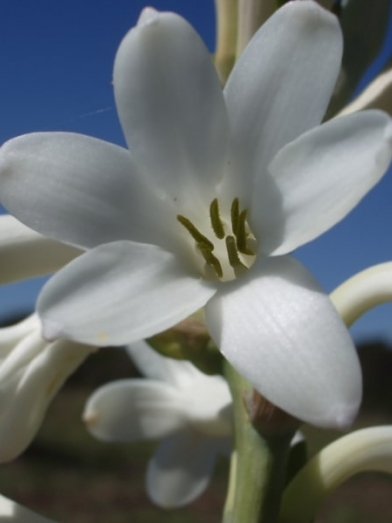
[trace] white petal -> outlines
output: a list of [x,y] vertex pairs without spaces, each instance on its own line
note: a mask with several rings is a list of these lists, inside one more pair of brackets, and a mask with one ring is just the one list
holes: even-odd
[[232,435],[233,423],[232,399],[227,382],[220,376],[207,376],[200,372],[198,378],[188,384],[188,389],[183,392],[189,398],[187,402],[187,416],[190,424],[201,433],[207,436],[219,439]]
[[354,345],[338,314],[319,286],[300,263],[288,257],[276,257],[263,260],[243,278],[225,286],[206,306],[206,320],[211,334],[224,355],[233,365],[267,399],[292,415],[312,424],[322,426],[344,426],[351,422],[357,411],[361,398],[361,373]]
[[179,507],[194,501],[206,488],[212,475],[216,454],[215,445],[195,432],[183,431],[164,440],[159,447],[149,464],[147,474],[147,492],[152,501],[163,508],[170,508]]
[[132,379],[113,382],[99,388],[88,400],[84,411],[83,418],[90,432],[96,437],[105,441],[132,442],[147,439],[153,439],[167,436],[180,428],[184,425],[184,414],[186,406],[175,388],[161,382],[144,379]]
[[196,379],[200,373],[193,364],[187,361],[177,360],[160,355],[154,350],[144,341],[137,341],[126,347],[127,352],[141,373],[148,378],[166,382],[178,388],[183,388]]
[[0,215],[0,284],[10,283],[16,281],[46,274],[57,270],[81,253],[79,250],[73,247],[56,242],[45,237],[35,232],[27,227],[10,215]]
[[147,16],[142,16],[139,24],[126,35],[117,53],[114,69],[114,89],[119,115],[129,147],[138,164],[145,167],[144,176],[168,198],[177,205],[192,205],[201,198],[210,198],[210,191],[221,176],[226,148],[228,131],[227,116],[221,89],[209,52],[193,28],[181,17],[173,13],[158,13],[150,9]]
[[98,346],[121,345],[151,336],[168,328],[182,320],[203,306],[216,290],[211,284],[196,277],[186,271],[173,255],[154,246],[127,242],[113,242],[96,248],[79,257],[58,273],[44,286],[37,303],[37,310],[43,322],[44,335],[47,339],[66,338]]
[[[234,154],[238,163],[233,164],[237,186],[246,185],[243,178],[263,184],[269,162],[282,147],[306,131],[319,124],[322,119],[334,87],[339,70],[342,50],[342,36],[337,19],[312,1],[304,0],[299,2],[290,2],[274,14],[259,30],[241,56],[228,80],[224,93],[226,98],[233,138]],[[250,198],[254,188],[248,183]]]
[[35,314],[29,316],[25,319],[17,323],[7,327],[0,328],[0,361],[4,359],[10,350],[12,350],[14,346],[26,336],[34,331],[37,331],[40,327],[40,322],[38,316]]
[[48,344],[41,337],[38,329],[27,336],[12,350],[1,364],[0,369],[0,463],[7,462],[18,456],[29,444],[39,428],[47,408],[54,396],[67,378],[95,348],[85,346],[64,340]]
[[263,222],[262,230],[257,233],[263,238],[263,250],[277,254],[285,254],[319,236],[346,216],[381,178],[389,166],[392,155],[392,120],[385,113],[377,111],[368,111],[334,119],[303,135],[280,151],[269,167],[275,186],[275,198],[271,197],[267,204],[268,192],[264,192],[256,210],[255,224]]
[[187,361],[176,360],[162,356],[152,349],[145,342],[141,341],[128,346],[127,350],[141,372],[151,378],[169,383],[175,388],[185,404],[184,419],[201,432],[212,437],[226,436],[231,434],[232,424],[231,395],[226,381],[220,376],[208,376],[198,370],[194,365]]
[[0,496],[0,522],[3,523],[55,523],[54,521],[39,515],[27,509],[13,501],[1,495]]
[[[16,138],[5,143],[0,150],[0,185],[1,203],[20,220],[44,235],[85,248],[89,248],[106,242],[122,239],[132,239],[138,241],[155,241],[166,235],[162,222],[164,215],[158,200],[152,196],[153,188],[148,188],[138,177],[138,173],[127,150],[106,142],[82,135],[70,133],[35,133]],[[156,214],[160,214],[160,220],[151,221]]]

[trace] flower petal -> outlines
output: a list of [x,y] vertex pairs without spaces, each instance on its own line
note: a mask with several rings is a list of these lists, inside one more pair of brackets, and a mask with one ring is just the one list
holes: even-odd
[[101,387],[90,396],[85,407],[83,418],[89,430],[96,438],[107,441],[132,442],[147,439],[153,439],[167,436],[180,428],[184,425],[183,417],[187,407],[176,389],[166,384],[157,381],[140,379],[114,381]]
[[55,523],[54,521],[39,515],[22,506],[11,500],[1,495],[0,496],[0,522],[3,523]]
[[144,176],[167,197],[177,205],[190,206],[200,197],[209,199],[211,190],[221,176],[227,143],[228,130],[227,115],[221,88],[209,52],[193,28],[181,17],[173,13],[158,13],[150,8],[143,12],[138,25],[126,35],[117,52],[114,68],[114,87],[119,116],[132,155],[140,165],[145,167]]
[[[0,150],[0,185],[1,203],[20,220],[44,235],[85,248],[90,248],[102,243],[123,239],[155,243],[167,236],[163,223],[165,215],[162,207],[152,193],[153,189],[142,182],[127,150],[106,142],[82,135],[70,133],[35,133],[16,138],[5,143]],[[154,219],[158,213],[160,220]]]
[[[271,160],[282,147],[306,131],[319,124],[323,116],[334,87],[339,70],[342,51],[342,39],[338,21],[335,17],[318,6],[314,1],[305,0],[298,2],[290,2],[276,12],[257,32],[235,66],[224,90],[233,137],[234,158],[238,164],[232,162],[235,179],[229,181],[239,186],[246,186],[244,178],[263,185],[267,167]],[[250,182],[248,187],[249,199],[252,195],[253,188]]]
[[216,291],[212,285],[186,272],[173,255],[154,246],[129,242],[113,242],[96,248],[86,253],[72,262],[56,275],[44,286],[37,303],[37,310],[43,322],[44,336],[49,339],[66,338],[98,346],[121,345],[151,336],[170,327],[188,316],[204,305]]
[[194,365],[187,361],[176,360],[162,356],[149,347],[147,343],[140,341],[127,347],[128,352],[142,373],[151,378],[170,383],[185,402],[184,419],[201,432],[213,437],[220,437],[230,435],[232,428],[232,411],[231,406],[232,400],[227,382],[219,375],[208,376],[198,370]]
[[0,215],[0,257],[1,261],[0,284],[10,283],[16,281],[46,274],[57,270],[81,253],[80,251],[71,246],[65,245],[49,239],[35,232],[27,227],[10,215]]
[[177,434],[166,438],[161,444],[149,463],[147,473],[147,492],[152,501],[163,508],[169,508],[180,507],[193,501],[205,490],[210,480],[215,462],[216,452],[214,443],[195,432],[184,430]]
[[40,332],[36,330],[24,338],[7,356],[0,367],[0,463],[8,462],[18,456],[29,444],[39,428],[47,408],[54,396],[67,378],[95,348],[85,346],[64,340],[48,344],[42,339]]
[[242,375],[267,399],[292,415],[314,425],[342,427],[350,423],[357,412],[361,398],[361,373],[354,345],[338,314],[327,297],[316,282],[300,263],[290,257],[276,257],[262,260],[241,279],[229,284],[206,305],[206,320],[211,334],[225,356]]
[[141,373],[148,378],[165,382],[170,384],[178,388],[183,388],[196,379],[200,373],[192,363],[182,360],[178,360],[160,355],[154,350],[144,341],[137,341],[126,347],[127,352]]
[[14,346],[26,336],[36,330],[40,328],[40,322],[38,317],[36,314],[32,314],[23,320],[15,324],[6,327],[0,328],[0,361],[4,359],[9,352],[14,348]]
[[305,134],[281,150],[268,167],[275,185],[274,192],[264,191],[255,211],[255,225],[262,222],[262,230],[257,232],[263,239],[263,249],[274,254],[285,254],[312,240],[330,228],[346,216],[381,178],[389,166],[392,155],[392,121],[388,115],[379,111],[368,111],[343,117],[336,118]]

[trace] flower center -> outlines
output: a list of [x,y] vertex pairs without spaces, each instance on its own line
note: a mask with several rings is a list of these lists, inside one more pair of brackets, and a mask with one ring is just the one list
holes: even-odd
[[182,214],[177,215],[177,220],[187,231],[193,240],[199,259],[203,262],[202,273],[208,279],[218,279],[222,281],[229,281],[235,279],[254,263],[256,252],[256,240],[247,222],[247,209],[241,210],[238,197],[233,200],[227,217],[222,217],[217,197],[211,203],[209,209],[209,225],[203,232],[190,220]]

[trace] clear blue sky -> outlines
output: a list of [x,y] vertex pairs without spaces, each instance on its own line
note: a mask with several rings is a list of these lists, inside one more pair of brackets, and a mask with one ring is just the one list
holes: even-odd
[[[111,82],[113,60],[119,43],[129,28],[135,24],[140,10],[147,4],[140,0],[0,0],[0,143],[20,134],[36,131],[68,131],[84,133],[123,145],[124,141],[115,110]],[[351,215],[332,230],[295,253],[329,291],[356,272],[376,263],[392,260],[392,172],[374,189]],[[152,0],[148,3],[158,9],[175,11],[186,17],[196,28],[210,49],[213,50],[215,26],[213,0]],[[42,284],[41,280],[0,288],[0,321],[16,312],[32,310],[36,296]],[[385,305],[367,314],[352,331],[356,339],[383,337],[392,341],[392,305]],[[392,49],[392,38],[388,38],[382,58],[375,65],[374,74]]]

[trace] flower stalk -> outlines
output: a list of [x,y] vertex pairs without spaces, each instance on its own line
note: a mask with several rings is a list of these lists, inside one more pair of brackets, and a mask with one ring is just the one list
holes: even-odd
[[224,85],[234,65],[235,59],[235,54],[237,38],[237,10],[238,0],[215,0],[216,20],[216,50],[214,60],[216,68],[222,84]]
[[225,368],[225,374],[231,389],[233,399],[235,451],[232,456],[228,493],[224,510],[223,523],[239,523],[245,521],[249,523],[274,523],[277,519],[279,512],[280,501],[286,478],[286,469],[289,447],[294,431],[292,424],[283,431],[281,427],[276,432],[268,429],[268,423],[262,430],[262,425],[251,421],[248,407],[244,399],[253,393],[252,386],[227,362]]
[[362,271],[350,278],[338,287],[331,293],[330,298],[347,326],[349,327],[362,315],[372,308],[392,300],[392,262],[388,262],[376,265]]
[[350,477],[360,472],[373,471],[392,473],[392,449],[391,445],[392,433],[392,426],[381,426],[359,430],[340,438],[320,451],[295,477],[286,489],[283,497],[281,513],[279,523],[307,523],[313,520],[319,507],[331,492]]
[[242,52],[248,44],[256,32],[263,24],[276,10],[278,6],[276,0],[238,0],[238,30],[236,48],[236,59],[238,59]]

